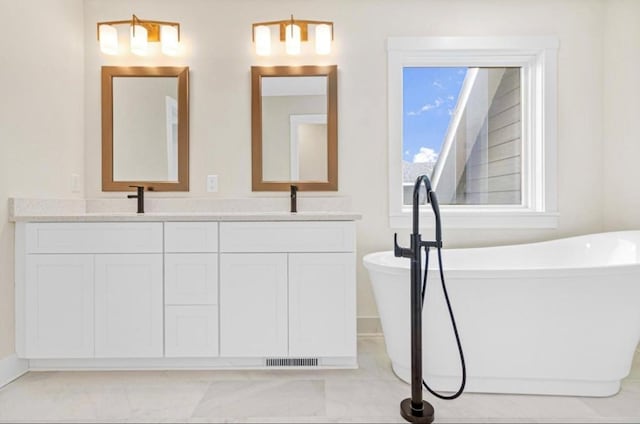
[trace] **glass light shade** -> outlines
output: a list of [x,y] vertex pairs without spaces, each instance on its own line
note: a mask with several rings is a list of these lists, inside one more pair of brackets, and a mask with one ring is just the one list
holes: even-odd
[[270,55],[271,51],[271,37],[270,30],[267,26],[261,25],[255,27],[254,38],[255,44],[256,54],[260,56],[266,56]]
[[330,53],[331,49],[331,40],[332,42],[331,34],[331,26],[326,24],[320,24],[315,27],[315,49],[317,54],[321,55],[325,55]]
[[100,48],[103,53],[111,55],[116,55],[118,52],[118,37],[117,30],[115,27],[108,25],[100,25],[99,28]]
[[148,47],[147,32],[146,28],[140,25],[132,25],[130,29],[130,46],[131,52],[137,55],[146,55],[148,51]]
[[295,24],[288,24],[285,29],[285,45],[286,53],[292,55],[296,55],[300,53],[301,47],[301,30],[299,26]]
[[168,25],[162,25],[160,28],[160,33],[161,49],[162,53],[168,55],[173,56],[177,54],[179,46],[178,36],[178,32],[177,27]]

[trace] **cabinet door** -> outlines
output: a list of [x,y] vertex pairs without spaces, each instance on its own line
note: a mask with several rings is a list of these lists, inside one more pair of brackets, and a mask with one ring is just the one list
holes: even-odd
[[282,253],[268,253],[264,254],[222,254],[220,260],[220,350],[221,356],[253,356],[276,356],[287,355],[287,255]]
[[198,306],[167,306],[165,312],[165,356],[170,357],[213,357],[218,356],[218,318],[217,307],[212,305],[202,305]]
[[294,356],[356,356],[356,314],[355,259],[354,253],[300,253],[289,255],[289,355]]
[[26,308],[25,312],[26,354],[27,358],[83,358],[92,357],[94,353],[94,306],[93,255],[26,255]]
[[175,254],[165,254],[165,305],[217,305],[218,289],[218,258],[216,253],[179,253]]
[[95,255],[95,349],[96,357],[161,357],[163,353],[163,299],[162,254],[116,254],[112,255]]

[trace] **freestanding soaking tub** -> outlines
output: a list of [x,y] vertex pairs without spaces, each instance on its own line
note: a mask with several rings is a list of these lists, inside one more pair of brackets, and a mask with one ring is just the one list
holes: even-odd
[[[640,231],[595,234],[537,243],[486,248],[446,249],[442,251],[446,282],[464,350],[468,373],[466,390],[470,392],[605,396],[617,394],[621,380],[629,373],[635,350],[640,339]],[[406,258],[395,258],[390,250],[364,256],[364,265],[368,269],[381,320],[387,350],[394,371],[401,380],[410,381],[410,262]],[[435,390],[454,391],[458,388],[461,373],[458,354],[437,271],[437,254],[431,249],[427,294],[423,314],[423,372],[428,384]]]

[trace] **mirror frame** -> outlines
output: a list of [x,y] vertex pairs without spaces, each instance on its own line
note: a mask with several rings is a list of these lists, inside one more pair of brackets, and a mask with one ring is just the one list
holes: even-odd
[[[132,191],[131,185],[143,186],[150,191],[189,191],[189,100],[188,83],[189,67],[127,67],[103,66],[101,82],[102,94],[102,191]],[[174,182],[166,181],[114,181],[113,176],[113,77],[177,77],[178,89],[178,181]]]
[[[302,191],[338,191],[337,104],[337,65],[329,65],[327,66],[251,66],[252,93],[252,191],[288,191],[293,183]],[[327,76],[327,181],[263,181],[262,144],[262,98],[261,94],[262,82],[261,77],[289,77],[292,76]]]

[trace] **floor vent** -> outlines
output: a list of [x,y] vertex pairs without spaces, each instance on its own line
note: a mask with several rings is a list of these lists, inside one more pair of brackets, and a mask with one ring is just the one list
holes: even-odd
[[269,367],[318,367],[318,358],[266,358],[266,366]]

